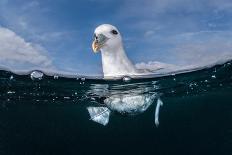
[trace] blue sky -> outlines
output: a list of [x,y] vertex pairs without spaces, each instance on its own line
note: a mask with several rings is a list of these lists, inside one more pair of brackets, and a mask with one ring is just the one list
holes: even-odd
[[91,75],[101,74],[101,55],[92,53],[91,46],[94,30],[99,24],[107,23],[115,25],[120,31],[123,37],[124,45],[130,59],[135,63],[146,63],[156,61],[182,66],[191,65],[201,65],[208,64],[232,55],[232,1],[228,0],[138,0],[77,0],[58,0],[54,1],[50,0],[0,0],[0,40],[1,44],[0,51],[0,66],[4,66],[16,70],[27,70],[39,68],[45,69],[69,71],[75,73]]

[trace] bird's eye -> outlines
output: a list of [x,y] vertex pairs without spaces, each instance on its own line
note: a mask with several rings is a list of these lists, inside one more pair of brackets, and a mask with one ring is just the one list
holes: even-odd
[[116,30],[112,30],[111,33],[115,35],[119,34],[118,33]]

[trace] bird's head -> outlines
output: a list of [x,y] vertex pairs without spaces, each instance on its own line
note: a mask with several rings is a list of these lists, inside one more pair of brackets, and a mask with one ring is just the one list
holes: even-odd
[[122,39],[120,34],[118,30],[115,26],[108,24],[102,24],[95,29],[94,34],[94,40],[92,44],[92,48],[95,53],[96,53],[102,49],[110,49],[119,47],[122,43]]

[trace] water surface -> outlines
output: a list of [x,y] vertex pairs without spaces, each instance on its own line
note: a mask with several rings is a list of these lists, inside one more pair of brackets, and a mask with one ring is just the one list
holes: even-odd
[[[41,78],[35,76],[31,78],[31,74],[25,75],[19,75],[4,70],[0,71],[0,155],[36,155],[81,154],[195,154],[214,154],[227,155],[232,154],[232,62],[230,61],[225,63],[196,71],[186,73],[155,77],[151,77],[125,80],[121,79],[116,80],[88,79],[79,77],[71,78],[55,76],[48,76],[44,74]],[[86,108],[90,106],[104,106],[104,100],[113,95],[121,95],[119,94],[137,95],[156,94],[157,96],[152,105],[143,113],[136,115],[127,115],[112,111],[108,125],[104,126],[89,120],[89,115]],[[156,102],[158,97],[162,100],[164,104],[160,109],[159,126],[155,127],[155,110]]]

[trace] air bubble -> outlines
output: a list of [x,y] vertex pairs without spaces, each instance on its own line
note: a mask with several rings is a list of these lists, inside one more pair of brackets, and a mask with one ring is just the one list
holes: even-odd
[[30,75],[31,79],[34,80],[42,80],[43,76],[44,76],[43,72],[39,71],[33,71]]
[[7,94],[14,94],[16,92],[12,91],[8,91]]
[[70,99],[70,97],[64,97],[64,99]]
[[217,77],[214,75],[210,76],[214,79]]
[[85,78],[83,77],[82,76],[81,81],[85,81]]
[[58,75],[53,75],[55,76],[52,78],[57,79],[60,77]]

